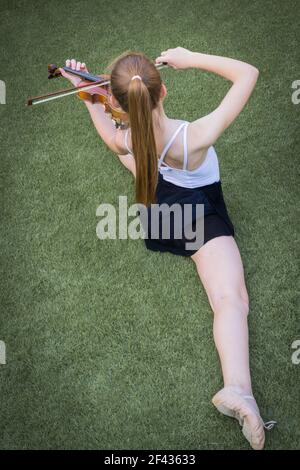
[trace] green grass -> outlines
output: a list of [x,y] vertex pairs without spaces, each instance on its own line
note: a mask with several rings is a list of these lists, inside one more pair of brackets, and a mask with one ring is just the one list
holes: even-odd
[[[96,235],[96,209],[101,202],[117,203],[119,195],[127,195],[133,203],[134,190],[132,177],[100,140],[82,103],[71,97],[32,108],[25,108],[26,97],[65,87],[66,83],[59,80],[48,82],[46,67],[49,62],[63,63],[66,58],[75,57],[85,61],[92,72],[101,73],[113,58],[125,50],[141,50],[154,59],[162,50],[179,45],[194,50],[242,59],[256,65],[261,73],[255,92],[243,113],[217,144],[225,198],[236,229],[236,237],[244,262],[251,304],[250,325],[251,361],[254,389],[264,417],[278,420],[278,426],[267,436],[266,449],[299,448],[300,437],[299,380],[300,367],[291,363],[291,342],[300,337],[297,298],[298,211],[299,189],[299,106],[291,104],[292,82],[300,78],[299,53],[299,26],[296,16],[299,6],[297,1],[180,0],[114,2],[93,0],[69,1],[0,0],[1,78],[7,85],[7,105],[0,105],[1,127],[1,308],[0,339],[6,341],[7,365],[0,365],[0,448],[169,449],[249,449],[237,423],[217,413],[209,400],[222,385],[220,369],[212,338],[212,317],[208,303],[192,262],[184,258],[147,251],[142,240],[99,240]],[[214,109],[229,87],[224,79],[196,70],[183,71],[163,70],[162,74],[169,91],[165,112],[171,117],[192,120]]]

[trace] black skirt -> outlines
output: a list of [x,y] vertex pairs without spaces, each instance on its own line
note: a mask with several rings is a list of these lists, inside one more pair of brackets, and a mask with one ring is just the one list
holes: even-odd
[[[159,214],[159,218],[154,219],[153,207],[148,207],[146,234],[145,243],[147,248],[154,251],[166,252],[170,252],[176,255],[186,256],[190,256],[197,252],[205,243],[214,238],[221,236],[234,236],[234,228],[229,216],[227,210],[223,196],[221,181],[216,182],[212,184],[191,189],[180,187],[164,180],[160,172],[158,178],[158,182],[156,191],[157,205],[165,204],[170,207],[174,204],[179,205],[183,210],[188,204],[190,208],[189,227],[195,234],[197,227],[202,227],[202,234],[200,238],[195,235],[193,239],[191,233],[183,228],[186,227],[183,216],[184,210],[182,212],[180,235],[178,235],[178,225],[172,213],[168,215],[162,211]],[[196,207],[200,204],[203,204],[204,210],[200,217]],[[166,223],[169,225],[167,238],[163,228]],[[159,230],[152,230],[155,224],[155,228]],[[188,246],[191,242],[193,245]]]

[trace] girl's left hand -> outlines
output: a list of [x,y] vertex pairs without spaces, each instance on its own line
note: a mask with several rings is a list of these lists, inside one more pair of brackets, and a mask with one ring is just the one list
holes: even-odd
[[[78,71],[89,72],[88,71],[84,62],[82,63],[73,59],[72,60],[68,59],[67,61],[66,59],[66,66],[71,68],[74,70]],[[77,87],[83,79],[79,77],[67,72],[62,68],[59,69],[63,77],[67,78],[75,87]]]

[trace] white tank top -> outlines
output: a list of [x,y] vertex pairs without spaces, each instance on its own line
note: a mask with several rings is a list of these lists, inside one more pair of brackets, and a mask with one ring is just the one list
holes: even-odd
[[[158,167],[159,171],[163,177],[163,179],[180,187],[193,188],[199,187],[211,184],[220,180],[218,158],[213,146],[209,147],[204,162],[199,167],[194,170],[187,170],[188,162],[187,131],[187,129],[189,122],[185,121],[180,125],[164,148],[158,161]],[[183,142],[184,154],[183,169],[177,169],[169,166],[163,161],[166,154],[177,136],[183,128]],[[125,145],[129,153],[133,154],[128,145],[128,133],[129,129],[126,130],[125,137]]]

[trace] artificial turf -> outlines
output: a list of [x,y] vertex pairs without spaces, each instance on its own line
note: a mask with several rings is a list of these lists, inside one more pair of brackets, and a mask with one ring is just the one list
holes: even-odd
[[[5,81],[7,89],[6,105],[0,105],[1,129],[1,299],[0,339],[6,343],[7,363],[0,366],[0,449],[21,449],[249,449],[237,422],[218,414],[211,403],[211,397],[222,385],[219,363],[213,343],[211,310],[193,264],[189,259],[147,251],[142,240],[99,240],[96,235],[96,210],[101,202],[117,204],[119,195],[125,195],[134,203],[134,188],[132,176],[102,142],[92,125],[84,105],[73,96],[32,108],[24,107],[27,97],[68,86],[62,79],[47,81],[47,63],[52,62],[62,65],[65,59],[74,57],[86,62],[91,72],[103,73],[107,65],[124,50],[140,50],[153,59],[163,50],[180,45],[195,51],[227,56],[250,62],[260,69],[259,82],[245,110],[217,143],[224,193],[244,263],[251,310],[249,318],[251,365],[254,391],[264,417],[277,420],[279,425],[267,436],[266,449],[299,449],[300,435],[299,378],[300,366],[292,363],[292,342],[300,337],[297,300],[298,282],[299,119],[300,107],[292,103],[292,81],[300,79],[298,1],[179,0],[114,2],[93,0],[35,1],[0,0],[1,80]],[[178,71],[167,69],[161,72],[168,89],[165,110],[170,117],[191,120],[214,110],[230,85],[219,77],[198,70]]]

